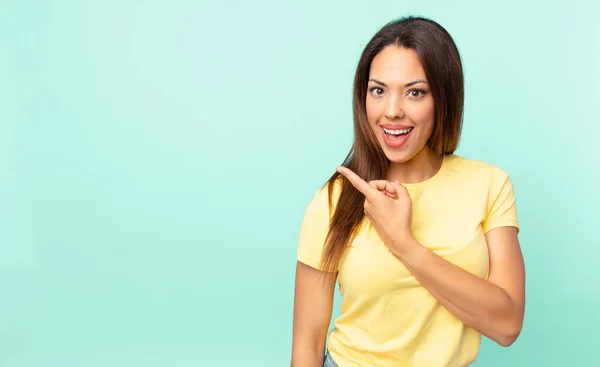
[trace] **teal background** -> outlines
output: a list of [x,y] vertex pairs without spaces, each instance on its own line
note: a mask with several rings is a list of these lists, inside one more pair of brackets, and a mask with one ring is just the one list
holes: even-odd
[[[591,1],[418,2],[278,1],[0,1],[0,367],[289,366],[296,240],[302,216],[310,198],[343,159],[351,143],[351,84],[359,54],[372,35],[389,20],[408,14],[431,16],[450,31],[462,52],[466,77],[465,126],[458,154],[500,165],[514,180],[522,228],[521,239],[527,267],[527,315],[521,338],[507,350],[485,339],[476,366],[597,366],[600,347],[600,277],[596,268],[600,253],[598,235],[598,116],[600,47],[599,4]],[[334,317],[340,313],[338,294]]]

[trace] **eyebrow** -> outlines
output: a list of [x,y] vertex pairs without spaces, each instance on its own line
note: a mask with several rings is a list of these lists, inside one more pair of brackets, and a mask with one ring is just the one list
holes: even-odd
[[[421,83],[428,83],[426,80],[422,79],[418,79],[405,84],[404,85],[405,88],[408,87]],[[371,81],[381,85],[385,87],[387,87],[388,86],[384,83],[378,80],[374,79],[369,79],[369,81]]]

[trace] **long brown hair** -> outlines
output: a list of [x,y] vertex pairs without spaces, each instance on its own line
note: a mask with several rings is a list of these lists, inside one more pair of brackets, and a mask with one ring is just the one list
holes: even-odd
[[[464,92],[462,64],[458,50],[450,34],[439,24],[429,19],[417,17],[405,17],[387,24],[377,32],[363,50],[355,73],[353,93],[354,142],[342,165],[349,168],[366,181],[387,178],[390,162],[385,155],[368,123],[365,104],[370,69],[373,58],[387,46],[394,45],[415,50],[423,67],[431,89],[435,107],[435,120],[433,130],[427,144],[437,155],[452,154],[456,150],[460,136],[462,121]],[[365,197],[336,171],[323,186],[328,186],[329,206],[331,210],[335,186],[341,182],[341,189],[330,223],[320,267],[329,272],[336,272],[340,261],[347,246],[357,233],[365,215],[363,209]]]

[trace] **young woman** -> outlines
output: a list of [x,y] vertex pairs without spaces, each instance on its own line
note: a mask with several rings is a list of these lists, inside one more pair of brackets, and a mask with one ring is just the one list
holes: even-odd
[[[520,334],[524,315],[524,265],[518,239],[518,224],[513,186],[508,175],[498,166],[454,154],[461,131],[463,104],[463,73],[459,53],[450,35],[438,24],[428,19],[409,17],[387,24],[377,33],[363,51],[355,74],[353,107],[355,138],[352,149],[343,163],[307,206],[298,242],[293,331],[292,367],[340,366],[415,367],[467,366],[476,359],[482,334],[503,346],[510,346]],[[327,339],[336,280],[342,296],[341,313]]]

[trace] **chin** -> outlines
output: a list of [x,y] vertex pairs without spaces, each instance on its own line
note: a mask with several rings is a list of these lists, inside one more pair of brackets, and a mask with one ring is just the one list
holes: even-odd
[[[392,147],[387,144],[384,138],[380,135],[378,139],[379,144],[384,153],[384,154],[389,161],[396,164],[403,164],[408,162],[414,158],[422,151],[425,144],[423,144],[423,147],[418,147],[419,140],[419,136],[410,136],[398,147]],[[411,134],[415,133],[414,129]]]
[[413,152],[386,152],[384,149],[384,152],[386,156],[391,163],[402,164],[407,162],[411,160],[416,154]]

